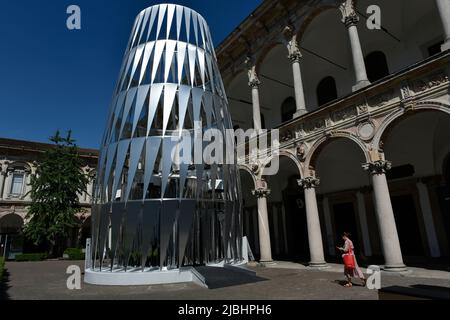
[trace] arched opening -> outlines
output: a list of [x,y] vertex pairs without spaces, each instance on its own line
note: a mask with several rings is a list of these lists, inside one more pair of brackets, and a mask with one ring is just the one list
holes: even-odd
[[13,213],[3,216],[0,220],[0,256],[9,259],[14,259],[16,254],[21,254],[23,249],[23,242],[22,229],[24,222],[21,216]]
[[[367,230],[376,220],[374,214],[365,210],[371,205],[371,195],[366,191],[370,183],[369,179],[361,164],[367,161],[362,149],[357,143],[347,138],[339,137],[323,142],[315,152],[311,160],[311,166],[315,168],[316,174],[320,179],[320,184],[316,191],[318,196],[318,205],[321,212],[322,232],[327,236],[323,236],[325,249],[331,261],[336,260],[340,262],[340,258],[336,253],[335,246],[343,246],[341,236],[343,232],[350,232],[355,246],[355,253],[362,262],[366,263],[366,257],[373,255],[372,233]],[[382,254],[378,250],[377,254]]]
[[279,159],[279,172],[273,176],[264,176],[271,191],[268,201],[268,209],[270,233],[271,237],[272,255],[273,259],[280,260],[303,262],[309,261],[309,253],[308,232],[306,218],[306,212],[303,189],[299,186],[297,181],[301,178],[298,167],[294,161],[285,155],[281,155]]
[[283,103],[281,107],[281,115],[282,121],[283,123],[289,121],[293,119],[293,116],[296,111],[296,102],[294,97],[288,97]]
[[385,54],[381,51],[375,51],[365,56],[365,63],[368,77],[370,82],[374,82],[385,77],[389,75],[389,69],[387,61]]
[[[385,158],[393,163],[393,171],[399,174],[388,174],[389,189],[402,252],[406,263],[412,265],[417,262],[427,261],[425,257],[437,257],[449,254],[448,243],[448,238],[450,234],[450,214],[448,200],[450,194],[444,179],[445,171],[442,165],[450,151],[450,116],[438,111],[422,111],[402,116],[392,123],[384,133],[382,139]],[[407,170],[401,169],[408,167],[413,169]]]
[[316,90],[317,94],[318,105],[321,106],[329,102],[334,100],[338,98],[336,84],[334,77],[328,76],[321,80],[318,85]]

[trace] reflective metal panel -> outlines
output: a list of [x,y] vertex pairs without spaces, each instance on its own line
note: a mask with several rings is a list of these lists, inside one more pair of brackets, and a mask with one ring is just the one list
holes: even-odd
[[[233,128],[208,26],[202,16],[188,8],[177,5],[160,4],[143,10],[136,19],[123,61],[110,109],[107,126],[103,137],[98,168],[99,178],[96,182],[92,220],[93,236],[93,267],[104,272],[131,272],[135,267],[144,272],[214,262],[236,262],[242,260],[241,247],[242,232],[239,177],[236,164],[206,163],[202,152],[208,151],[206,142],[195,145],[194,137],[212,128],[222,132],[222,140],[226,142],[225,130]],[[225,150],[223,156],[235,154],[235,150]],[[179,148],[184,150],[181,164],[175,158],[181,158]],[[182,137],[190,137],[188,142]],[[193,157],[183,157],[189,154]]]

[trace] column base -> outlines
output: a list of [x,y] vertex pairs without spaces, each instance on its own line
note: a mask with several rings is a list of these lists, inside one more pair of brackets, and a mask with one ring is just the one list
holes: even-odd
[[449,50],[450,48],[450,40],[447,40],[441,47],[441,51],[443,52]]
[[264,267],[267,266],[271,266],[277,264],[272,260],[268,260],[270,261],[260,261],[258,262],[258,266]]
[[386,265],[380,269],[383,271],[386,272],[398,273],[407,272],[409,271],[406,265]]
[[315,269],[322,269],[329,268],[328,264],[324,261],[322,262],[309,262],[308,267],[308,268]]
[[294,113],[293,118],[294,119],[299,117],[307,113],[307,110],[305,109],[300,109],[302,110],[298,110]]
[[352,91],[354,92],[366,87],[370,85],[372,83],[368,80],[363,80],[357,83],[352,87]]

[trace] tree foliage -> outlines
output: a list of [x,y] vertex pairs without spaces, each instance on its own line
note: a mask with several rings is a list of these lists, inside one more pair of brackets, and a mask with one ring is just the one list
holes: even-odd
[[52,256],[58,256],[62,251],[74,228],[80,226],[76,214],[82,211],[79,201],[78,194],[85,192],[89,177],[82,170],[83,164],[78,152],[78,148],[71,136],[70,130],[66,137],[61,137],[58,130],[50,139],[56,146],[47,149],[37,167],[36,175],[31,177],[31,196],[32,202],[28,211],[27,219],[29,220],[25,227],[25,235],[37,245],[45,245]]

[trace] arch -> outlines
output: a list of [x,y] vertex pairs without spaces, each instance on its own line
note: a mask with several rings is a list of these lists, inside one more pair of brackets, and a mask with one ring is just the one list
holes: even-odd
[[283,123],[293,119],[293,115],[295,114],[296,110],[296,102],[294,97],[287,97],[282,104],[281,109],[281,118]]
[[231,86],[236,79],[243,73],[247,77],[245,74],[247,70],[246,69],[243,65],[241,68],[235,70],[224,82],[224,86],[227,91],[227,88]]
[[323,78],[318,84],[316,88],[316,93],[318,104],[319,107],[328,103],[338,98],[337,88],[335,79],[331,76],[326,76],[328,77]]
[[[297,41],[302,44],[303,36],[305,32],[313,21],[317,17],[324,12],[329,11],[327,10],[333,9],[338,10],[338,8],[339,4],[333,4],[329,3],[331,4],[325,4],[319,5],[305,18],[303,22],[300,26],[297,33]],[[332,1],[327,1],[330,2]]]
[[262,170],[260,170],[259,178],[261,178],[266,175],[264,173],[265,171],[267,166],[272,162],[275,157],[279,157],[278,158],[283,156],[287,157],[292,160],[298,169],[299,177],[303,178],[302,166],[300,162],[295,154],[289,150],[285,149],[281,149],[277,154],[272,155],[266,159],[267,160],[263,162],[261,166]]
[[24,222],[23,218],[19,215],[15,213],[10,213],[3,215],[0,219],[0,233],[18,233],[21,229],[24,223]]
[[376,50],[366,55],[365,59],[365,64],[368,78],[371,83],[375,82],[389,75],[390,73],[387,61],[386,55],[381,50]]
[[381,143],[388,132],[395,124],[402,120],[406,117],[413,114],[418,112],[435,111],[439,111],[450,115],[450,105],[439,102],[433,101],[422,101],[417,103],[413,110],[401,108],[398,109],[392,113],[384,120],[374,136],[372,144],[376,150],[382,149]]
[[246,165],[238,165],[239,172],[241,170],[247,172],[251,177],[255,187],[256,189],[256,184],[257,178],[253,172],[251,168],[250,168]]
[[[257,74],[259,75],[261,68],[261,66],[265,59],[272,49],[280,45],[283,46],[285,45],[280,41],[274,41],[272,42],[271,42],[260,50],[255,60],[255,69]],[[286,51],[287,53],[287,49],[286,47]]]
[[370,157],[369,152],[365,143],[355,136],[349,133],[345,132],[335,132],[331,137],[325,136],[318,140],[310,149],[307,155],[305,162],[305,169],[314,168],[315,166],[315,162],[322,149],[328,144],[332,142],[333,140],[342,138],[350,140],[358,145],[364,156],[366,162],[370,162]]

